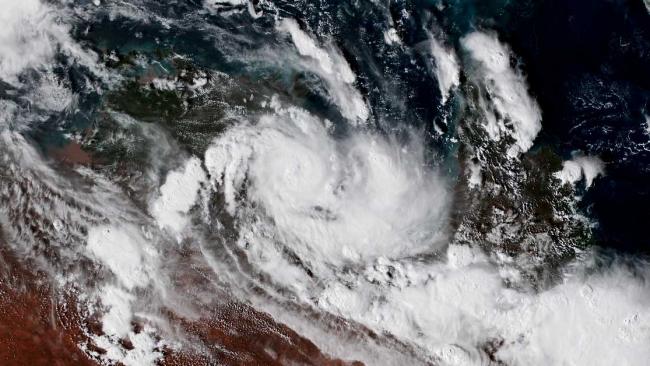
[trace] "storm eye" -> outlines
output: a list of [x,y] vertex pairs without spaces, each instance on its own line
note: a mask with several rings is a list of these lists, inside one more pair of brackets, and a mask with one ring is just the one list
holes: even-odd
[[326,208],[323,207],[319,205],[314,205],[312,209],[311,217],[315,219],[327,221],[334,221],[338,218],[337,217],[330,209]]

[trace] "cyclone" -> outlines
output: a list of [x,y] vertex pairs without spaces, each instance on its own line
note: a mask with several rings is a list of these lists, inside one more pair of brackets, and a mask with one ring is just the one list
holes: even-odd
[[647,70],[650,41],[647,2],[570,1],[566,2],[374,1],[198,1],[106,0],[1,2],[0,20],[7,28],[0,36],[0,329],[0,365],[432,365],[439,366],[600,365],[646,365],[650,355],[650,260],[643,220],[647,219],[650,86]]
[[335,266],[369,263],[380,257],[401,258],[437,251],[444,242],[449,196],[443,179],[423,161],[422,148],[415,142],[399,144],[385,137],[365,132],[353,132],[351,136],[335,140],[327,130],[326,122],[294,107],[284,108],[278,107],[276,112],[261,116],[258,123],[235,127],[212,143],[206,152],[206,166],[217,187],[225,196],[228,212],[238,218],[246,232],[254,234],[257,219],[275,228],[276,232],[270,237],[316,265],[324,258],[327,264]]

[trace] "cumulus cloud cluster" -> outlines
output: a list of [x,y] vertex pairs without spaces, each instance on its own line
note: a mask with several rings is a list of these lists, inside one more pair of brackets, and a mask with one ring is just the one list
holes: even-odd
[[511,50],[499,41],[496,34],[475,31],[461,38],[462,47],[469,53],[472,63],[471,74],[483,87],[490,100],[481,96],[480,100],[485,119],[485,129],[493,140],[499,140],[506,136],[512,137],[515,142],[508,151],[508,155],[513,157],[531,148],[534,140],[541,129],[541,111],[536,101],[530,96],[525,79],[521,72],[511,66]]
[[25,0],[23,1],[3,1],[3,10],[0,14],[0,21],[3,25],[3,31],[0,35],[0,78],[6,82],[16,85],[20,83],[19,76],[27,70],[32,69],[47,68],[49,63],[59,51],[82,64],[93,69],[97,67],[95,55],[79,46],[70,36],[70,26],[60,20],[60,14],[50,5],[39,0]]

